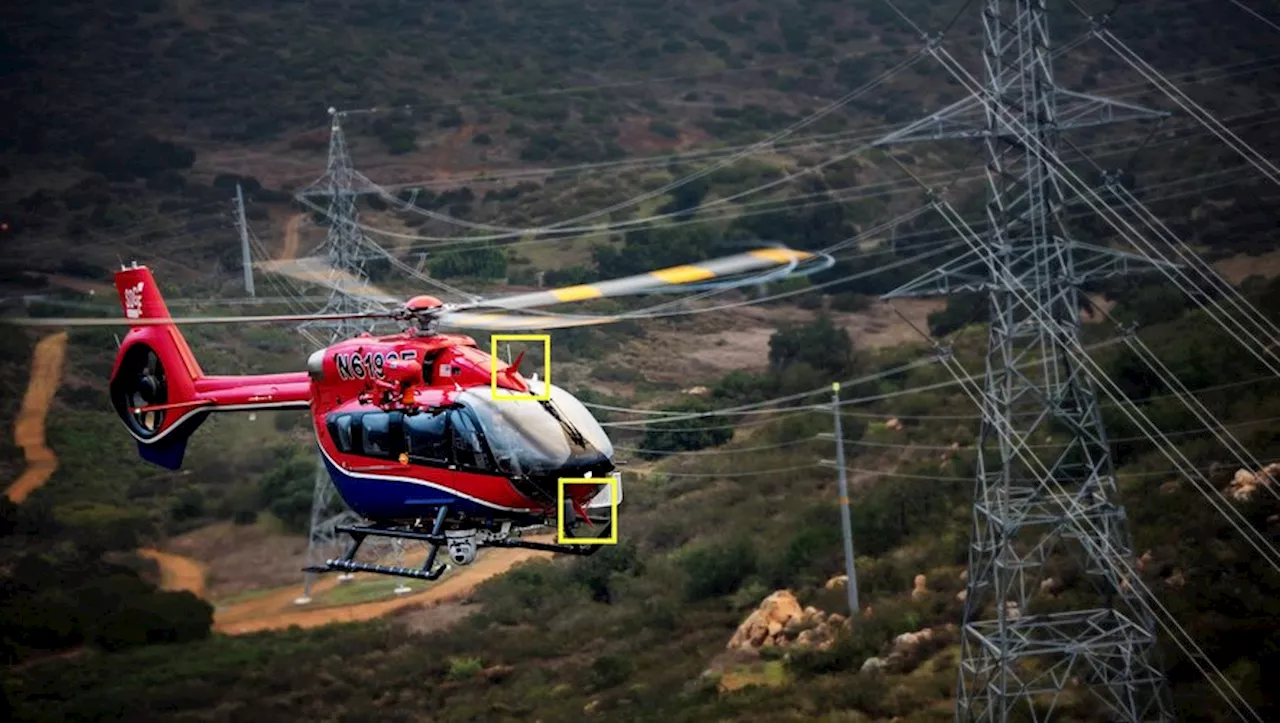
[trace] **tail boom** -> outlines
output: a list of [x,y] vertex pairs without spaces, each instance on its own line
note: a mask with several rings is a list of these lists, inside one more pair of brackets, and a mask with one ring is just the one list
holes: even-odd
[[116,285],[127,320],[146,320],[132,327],[121,342],[112,372],[109,394],[116,412],[138,444],[139,454],[146,460],[173,470],[180,467],[188,438],[211,412],[307,408],[311,398],[311,381],[307,372],[245,376],[205,376],[177,325],[162,323],[170,317],[155,281],[147,267],[132,266],[116,273]]

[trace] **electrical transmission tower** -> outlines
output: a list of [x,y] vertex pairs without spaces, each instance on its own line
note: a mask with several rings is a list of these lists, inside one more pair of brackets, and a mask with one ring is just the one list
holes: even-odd
[[[363,292],[370,288],[363,266],[365,240],[360,225],[356,202],[359,191],[357,184],[365,179],[354,170],[341,125],[342,114],[330,107],[331,135],[325,174],[301,194],[305,196],[324,196],[328,198],[328,229],[322,249],[328,265],[328,277],[325,282],[331,292],[321,314],[351,314],[386,310],[386,306]],[[307,559],[308,566],[321,565],[337,545],[335,526],[357,521],[358,517],[343,504],[323,463],[318,460],[311,512]],[[370,320],[349,319],[344,320],[302,323],[298,330],[317,348],[327,347],[340,339],[349,338],[373,329],[375,323]],[[310,601],[312,574],[306,572],[303,595],[297,602],[304,603]]]
[[[1081,285],[1152,264],[1145,258],[1070,239],[1062,215],[1066,199],[1053,171],[1060,131],[1165,116],[1145,108],[1059,88],[1054,78],[1046,0],[983,0],[984,76],[982,91],[880,139],[878,146],[939,139],[972,139],[985,145],[987,192],[982,246],[889,293],[885,298],[971,292],[987,295],[990,321],[982,404],[957,699],[957,720],[1045,720],[1067,696],[1077,701],[1091,693],[1111,721],[1168,720],[1173,715],[1163,674],[1154,659],[1155,621],[1116,569],[1115,559],[1133,560],[1132,544],[1095,392],[1086,370],[1067,349],[1080,335]],[[1040,583],[1072,563],[1097,594],[1082,607],[1058,599],[1046,612]],[[1034,470],[1014,439],[1046,448]],[[1019,306],[1018,294],[1038,307],[1038,316]]]

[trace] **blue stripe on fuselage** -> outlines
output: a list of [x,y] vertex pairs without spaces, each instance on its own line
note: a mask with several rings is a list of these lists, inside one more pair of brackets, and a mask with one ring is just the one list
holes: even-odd
[[522,519],[528,515],[502,510],[461,497],[435,487],[390,479],[373,479],[352,476],[335,465],[327,456],[321,454],[328,472],[342,498],[353,511],[372,520],[385,520],[406,519],[422,516],[430,509],[447,504],[454,511],[487,518],[510,519]]

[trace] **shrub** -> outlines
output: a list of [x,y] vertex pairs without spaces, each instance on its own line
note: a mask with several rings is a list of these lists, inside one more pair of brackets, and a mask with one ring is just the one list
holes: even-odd
[[482,671],[483,665],[479,659],[470,657],[455,657],[449,659],[449,667],[446,675],[448,679],[457,681],[475,677]]
[[595,688],[601,690],[618,685],[626,681],[635,667],[629,658],[610,655],[606,655],[595,659],[591,665],[592,681]]
[[[661,457],[661,453],[694,450],[723,444],[732,438],[732,429],[727,427],[729,420],[722,417],[693,417],[674,421],[650,423],[646,428],[642,444],[643,448],[657,451],[647,455],[651,457]],[[674,406],[673,411],[696,413],[711,410],[710,406],[702,399],[693,399]]]
[[817,372],[825,374],[830,378],[840,378],[849,374],[853,364],[853,346],[846,329],[836,326],[828,316],[823,315],[808,325],[789,327],[778,331],[770,338],[769,360],[775,370],[781,370],[794,363],[807,363]]
[[873,298],[869,296],[853,292],[844,292],[832,296],[831,309],[843,312],[859,312],[867,310],[873,302]]
[[680,560],[680,566],[686,575],[685,594],[691,602],[734,593],[745,580],[756,571],[757,559],[755,548],[746,539],[737,539],[727,543],[707,545],[690,549]]

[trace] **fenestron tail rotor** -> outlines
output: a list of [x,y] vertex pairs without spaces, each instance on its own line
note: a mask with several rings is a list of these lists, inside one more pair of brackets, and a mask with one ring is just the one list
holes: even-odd
[[168,388],[165,377],[165,370],[156,352],[143,343],[132,348],[123,361],[120,369],[112,383],[111,392],[112,401],[123,419],[139,437],[146,438],[154,436],[162,427],[166,413],[162,407],[168,402]]
[[[711,280],[723,279],[727,287],[755,282],[759,279],[737,277],[773,267],[795,267],[815,261],[831,262],[830,257],[781,247],[754,250],[730,256],[657,270],[618,279],[525,293],[465,304],[444,304],[431,297],[417,297],[391,311],[375,311],[347,314],[296,314],[252,316],[105,318],[30,317],[26,318],[0,318],[0,323],[40,327],[80,327],[276,323],[362,319],[393,319],[417,324],[420,328],[432,328],[437,325],[451,328],[505,331],[564,328],[609,323],[622,318],[608,315],[545,315],[521,313],[526,310],[573,302],[641,294],[686,286],[692,288]],[[305,280],[333,282],[333,277],[325,274],[320,259],[300,266],[272,269],[279,272],[305,271]],[[392,297],[372,286],[348,289],[357,295],[386,302]],[[776,280],[779,274],[771,273],[768,280]]]

